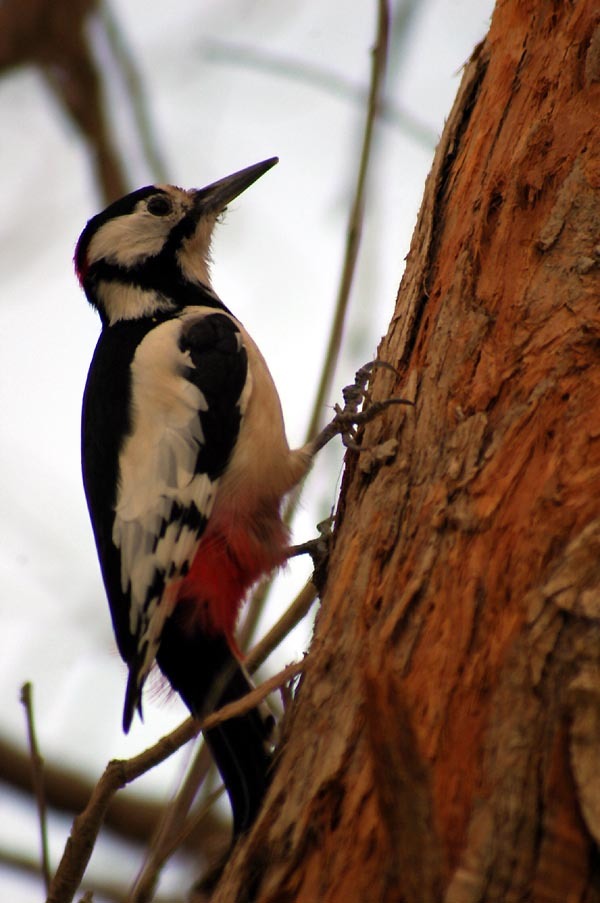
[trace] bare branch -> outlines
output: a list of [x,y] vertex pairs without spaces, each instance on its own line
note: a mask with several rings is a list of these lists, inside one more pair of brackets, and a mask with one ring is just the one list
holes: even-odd
[[278,646],[281,642],[291,631],[307,614],[316,598],[317,594],[314,584],[309,581],[303,588],[292,603],[276,623],[248,654],[246,658],[246,665],[251,672],[255,671]]
[[[306,443],[315,437],[321,423],[325,398],[329,392],[341,345],[343,329],[349,302],[361,237],[367,177],[375,122],[380,111],[387,58],[389,23],[389,10],[387,0],[378,0],[378,16],[376,40],[372,55],[372,66],[366,119],[356,186],[347,229],[345,251],[334,316],[320,379],[306,433]],[[267,600],[272,580],[260,585],[250,603],[242,632],[242,644],[249,642]],[[288,497],[285,512],[285,521],[290,524],[299,502],[303,483]]]
[[[184,831],[185,820],[196,796],[209,771],[212,759],[208,748],[203,742],[198,749],[183,781],[176,794],[164,811],[150,844],[143,864],[130,893],[131,903],[140,903],[150,898],[161,870],[168,858],[189,833]],[[218,790],[219,796],[224,788]]]
[[153,746],[129,760],[113,760],[109,762],[85,810],[75,820],[60,863],[50,887],[46,903],[70,903],[81,881],[93,850],[110,800],[116,792],[165,760],[202,730],[206,731],[229,719],[245,713],[255,707],[274,690],[291,679],[303,670],[303,663],[293,663],[241,699],[227,705],[200,722],[190,717],[175,730],[161,739]]
[[[214,804],[224,793],[225,787],[221,785],[208,796],[190,818],[185,822],[181,804],[185,797],[185,793],[179,794],[169,809],[157,841],[151,848],[144,864],[127,898],[127,903],[148,903],[154,899],[154,892],[162,869],[168,860],[207,816]],[[196,762],[209,755],[207,746],[203,745],[197,757]],[[217,859],[221,860],[226,852],[224,845],[219,851]]]
[[[332,69],[304,60],[294,61],[288,56],[266,51],[264,47],[259,50],[247,45],[229,41],[210,40],[205,42],[202,47],[206,59],[214,63],[254,70],[307,85],[357,105],[363,105],[365,101],[365,94],[362,88],[355,83],[341,76]],[[435,146],[438,137],[435,131],[409,111],[385,101],[380,108],[381,120],[387,124],[402,131],[421,145],[432,150]],[[406,15],[402,13],[398,18],[398,32],[405,28]]]
[[[131,896],[131,903],[143,903],[154,886],[161,868],[175,849],[186,840],[190,832],[206,814],[206,804],[186,824],[185,820],[201,785],[207,775],[211,762],[210,752],[203,744],[198,751],[176,796],[163,814],[150,845],[144,865],[135,883]],[[271,629],[248,654],[245,663],[250,672],[255,671],[308,612],[316,597],[316,588],[309,581],[286,611]],[[221,787],[217,793],[223,792]]]
[[310,441],[317,432],[322,419],[322,411],[325,399],[329,391],[341,344],[343,328],[352,287],[362,232],[366,187],[375,122],[379,112],[387,59],[387,52],[389,25],[389,12],[387,0],[379,0],[376,42],[372,54],[372,68],[366,120],[355,193],[347,228],[345,252],[333,324],[325,357],[325,362],[306,435],[306,442]]
[[47,811],[44,787],[43,766],[43,760],[39,752],[35,727],[31,682],[26,682],[21,689],[21,701],[25,709],[26,717],[31,766],[32,781],[38,812],[40,831],[41,857],[41,869],[46,891],[49,892],[50,882],[50,870],[48,848],[47,817]]
[[[132,842],[148,843],[160,820],[163,808],[161,803],[141,797],[134,793],[126,792],[113,798],[106,816],[105,825],[122,838]],[[89,799],[93,788],[89,779],[74,770],[50,761],[46,757],[44,765],[44,783],[47,806],[51,809],[70,814],[83,811]],[[0,781],[27,793],[31,793],[30,762],[29,754],[7,739],[0,737]],[[210,827],[211,835],[224,832],[223,820],[218,816]],[[197,847],[202,838],[196,836],[189,846]]]
[[116,62],[121,70],[127,89],[135,123],[144,155],[154,180],[163,183],[168,181],[166,167],[158,148],[158,142],[152,128],[147,106],[143,82],[135,63],[133,55],[128,45],[108,3],[99,2],[99,15]]

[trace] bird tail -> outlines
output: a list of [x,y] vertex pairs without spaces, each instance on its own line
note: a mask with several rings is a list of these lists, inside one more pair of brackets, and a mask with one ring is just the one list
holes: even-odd
[[[157,663],[171,685],[181,696],[193,715],[201,719],[211,712],[246,695],[253,687],[242,667],[231,651],[224,635],[209,635],[184,617],[177,617],[183,607],[180,601],[175,612],[165,623],[157,656]],[[232,808],[234,833],[238,834],[248,829],[254,820],[269,784],[272,759],[269,736],[272,732],[272,718],[264,716],[261,709],[257,707],[242,715],[232,718],[205,732],[205,738],[226,788]]]
[[[234,832],[238,834],[248,829],[254,821],[270,782],[270,770],[272,762],[272,754],[269,739],[273,726],[271,716],[265,718],[259,708],[254,708],[243,715],[232,718],[205,733],[205,738],[227,790],[232,807]],[[216,708],[241,698],[254,688],[236,660],[231,656],[235,669],[217,703]]]

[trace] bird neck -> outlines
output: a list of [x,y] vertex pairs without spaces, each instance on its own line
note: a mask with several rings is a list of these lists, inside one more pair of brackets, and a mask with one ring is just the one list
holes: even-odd
[[189,282],[179,282],[173,292],[156,290],[134,283],[126,283],[119,280],[104,280],[99,282],[95,288],[94,297],[90,299],[95,307],[99,310],[103,326],[113,326],[117,323],[139,320],[166,319],[175,316],[185,308],[195,306],[211,307],[220,310],[228,310],[210,286]]

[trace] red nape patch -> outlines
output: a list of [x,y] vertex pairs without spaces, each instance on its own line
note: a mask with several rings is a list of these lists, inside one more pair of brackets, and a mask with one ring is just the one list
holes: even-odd
[[87,256],[87,243],[83,244],[81,238],[75,249],[73,262],[76,275],[81,285],[82,285],[89,269],[89,262]]
[[194,614],[208,633],[224,633],[234,654],[240,655],[234,636],[234,632],[241,605],[250,587],[262,577],[285,562],[288,536],[286,528],[279,522],[267,541],[261,543],[246,530],[231,528],[225,533],[217,529],[205,535],[199,545],[189,572],[181,582],[177,594],[179,599],[195,600]]

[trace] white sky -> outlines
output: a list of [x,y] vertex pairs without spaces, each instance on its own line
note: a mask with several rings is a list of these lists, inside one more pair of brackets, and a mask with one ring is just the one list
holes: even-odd
[[[44,755],[98,775],[109,757],[134,755],[179,722],[186,712],[177,701],[157,704],[146,694],[146,720],[123,738],[120,728],[125,672],[115,649],[81,486],[79,455],[79,422],[82,388],[100,326],[74,280],[71,261],[77,235],[99,206],[86,151],[33,70],[22,70],[0,81],[0,114],[4,128],[0,151],[4,214],[0,227],[0,405],[2,416],[0,451],[0,691],[0,733],[24,743],[25,731],[18,690],[25,680],[33,681],[39,741]],[[236,63],[223,55],[222,44],[242,46],[259,58],[279,59],[342,79],[360,95],[368,86],[375,3],[348,4],[266,0],[176,0],[167,6],[154,0],[121,0],[117,16],[143,75],[152,122],[171,182],[198,187],[266,157],[278,154],[281,162],[233,205],[215,243],[214,286],[260,344],[279,387],[291,443],[302,442],[332,314],[365,107],[343,94],[270,67]],[[359,271],[346,336],[346,351],[329,404],[335,403],[358,365],[371,358],[389,321],[433,150],[412,138],[393,120],[379,125]],[[458,87],[461,66],[487,29],[492,0],[423,0],[401,60],[392,60],[388,101],[439,134]],[[309,537],[334,500],[341,456],[339,449],[317,461],[294,532],[297,542]],[[16,799],[0,798],[0,848],[33,853],[37,850],[37,823]],[[132,140],[119,84],[114,84],[109,100],[128,152],[132,189],[152,180]],[[40,887],[0,868],[0,899],[30,903],[42,899]],[[303,561],[280,580],[268,621],[272,623],[309,574]],[[181,770],[181,758],[154,772],[139,787],[146,792],[164,796]],[[302,655],[307,639],[307,628],[296,631],[272,663],[274,668]],[[68,824],[60,822],[53,832],[52,852],[59,856]],[[116,862],[117,852],[103,847],[96,867]]]

